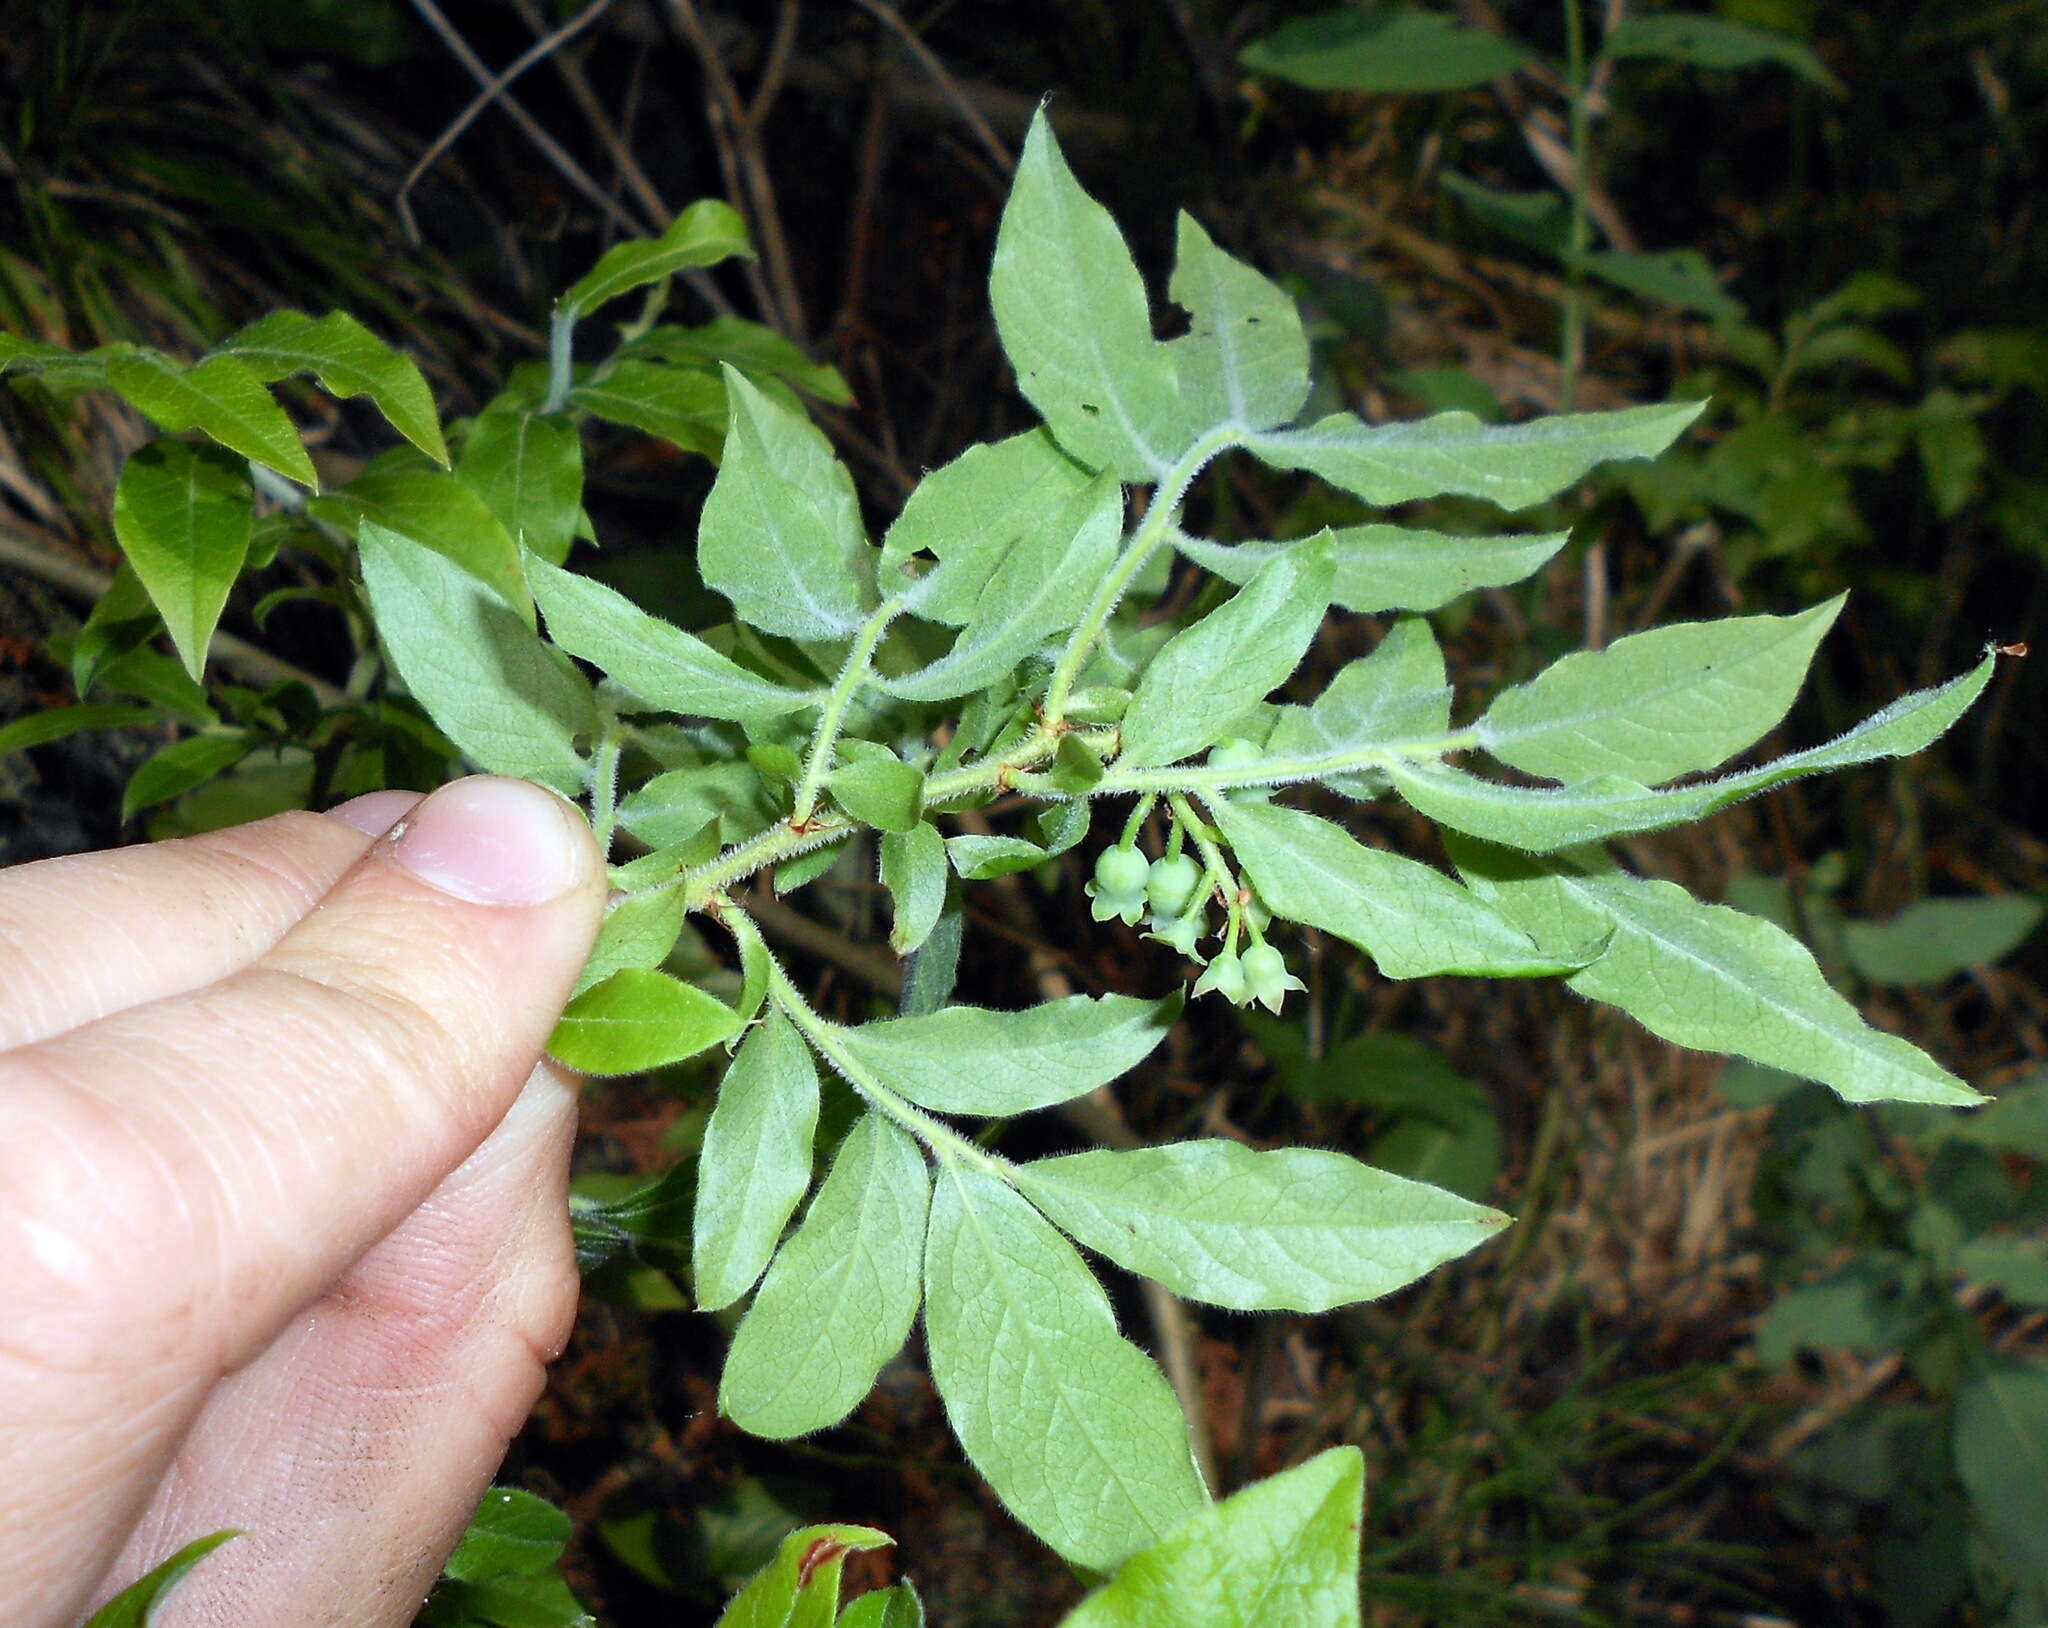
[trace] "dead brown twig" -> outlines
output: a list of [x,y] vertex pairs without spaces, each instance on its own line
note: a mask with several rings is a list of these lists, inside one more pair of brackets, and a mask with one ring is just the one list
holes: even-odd
[[394,198],[394,207],[411,238],[418,240],[417,226],[410,208],[410,194],[419,180],[494,101],[500,100],[508,86],[538,62],[550,56],[605,13],[614,0],[594,0],[591,4],[537,42],[499,73],[489,78],[469,104],[444,128],[407,173]]
[[[501,89],[495,95],[495,104],[506,113],[564,179],[604,214],[635,235],[642,235],[647,228],[606,192],[509,92]],[[494,77],[463,36],[447,19],[434,0],[410,0],[416,11],[481,87],[490,88]],[[401,200],[399,211],[402,224],[411,242],[420,242],[417,224]]]
[[745,265],[760,308],[788,338],[801,344],[805,330],[804,311],[771,175],[761,140],[762,127],[787,77],[800,11],[798,0],[782,0],[766,62],[750,101],[742,97],[720,50],[693,0],[666,0],[666,10],[677,30],[698,59],[711,93],[706,109],[728,193],[736,206],[744,205],[761,251],[761,262]]
[[989,155],[1001,174],[1008,176],[1014,173],[1015,161],[975,104],[943,63],[886,0],[854,0],[860,7],[897,37]]

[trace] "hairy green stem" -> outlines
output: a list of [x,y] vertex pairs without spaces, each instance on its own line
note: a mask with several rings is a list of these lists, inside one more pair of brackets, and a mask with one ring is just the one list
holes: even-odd
[[801,777],[795,791],[790,820],[791,825],[806,825],[815,809],[851,699],[869,672],[876,646],[887,627],[902,611],[905,601],[899,597],[886,600],[862,626],[854,640],[841,671],[826,698]]
[[1155,805],[1156,797],[1150,794],[1139,797],[1125,824],[1119,845],[1125,848],[1134,847],[1143,824]]
[[548,384],[542,407],[544,413],[557,413],[566,406],[573,379],[573,335],[578,312],[557,306],[550,326],[548,359],[549,367]]
[[1131,581],[1173,529],[1173,518],[1193,481],[1212,459],[1238,442],[1239,431],[1221,427],[1206,434],[1164,474],[1154,489],[1149,507],[1112,571],[1104,578],[1084,616],[1071,635],[1049,682],[1044,708],[1046,722],[1056,725],[1061,721],[1074,684]]
[[608,864],[617,821],[617,782],[622,740],[615,727],[604,731],[593,757],[590,787],[590,820],[602,855]]
[[1086,794],[1092,797],[1137,793],[1163,794],[1183,791],[1206,797],[1237,788],[1280,785],[1368,769],[1392,762],[1426,761],[1481,745],[1480,732],[1470,728],[1404,741],[1379,742],[1371,746],[1307,757],[1277,757],[1224,766],[1184,765],[1118,771],[1114,767]]
[[944,1167],[963,1162],[1004,1185],[1014,1185],[1013,1166],[908,1102],[866,1070],[841,1042],[842,1028],[817,1014],[771,954],[768,960],[771,997],[818,1051],[872,1109],[895,1122],[927,1147]]
[[1227,914],[1226,949],[1234,940],[1242,912],[1238,881],[1211,828],[1196,815],[1186,795],[1176,792],[1169,795],[1167,801],[1175,816],[1178,828],[1185,831],[1194,842],[1203,863],[1204,872],[1221,895]]
[[[701,911],[712,897],[770,866],[854,834],[867,827],[829,811],[816,817],[803,830],[783,821],[647,892],[682,887],[688,911]],[[1000,756],[929,778],[924,791],[927,809],[941,809],[946,804],[1000,788],[1013,774],[1049,759],[1057,749],[1057,734],[1040,728]]]

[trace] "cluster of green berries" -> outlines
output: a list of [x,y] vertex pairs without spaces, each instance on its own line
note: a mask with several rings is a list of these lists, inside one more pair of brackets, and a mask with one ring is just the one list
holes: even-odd
[[[1093,879],[1086,887],[1095,921],[1118,919],[1134,926],[1144,917],[1149,935],[1191,959],[1203,960],[1196,943],[1208,933],[1209,883],[1202,866],[1191,855],[1176,851],[1149,861],[1136,847],[1119,845],[1105,850],[1097,860]],[[1256,1000],[1277,1014],[1287,991],[1306,987],[1289,973],[1281,953],[1259,937],[1270,916],[1254,904],[1246,903],[1234,913],[1221,951],[1210,958],[1193,991],[1197,996],[1213,991],[1240,1007]],[[1238,920],[1249,926],[1254,942],[1240,954],[1236,948]]]

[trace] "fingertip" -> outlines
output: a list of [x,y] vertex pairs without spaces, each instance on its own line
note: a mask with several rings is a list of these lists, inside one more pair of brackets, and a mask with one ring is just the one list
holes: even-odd
[[403,814],[386,832],[389,856],[421,882],[466,902],[499,906],[535,906],[556,900],[600,873],[599,857],[589,828],[571,805],[542,786],[511,778],[479,776],[446,785]]
[[424,794],[405,790],[382,790],[358,796],[325,811],[327,815],[373,838],[382,837],[424,799]]

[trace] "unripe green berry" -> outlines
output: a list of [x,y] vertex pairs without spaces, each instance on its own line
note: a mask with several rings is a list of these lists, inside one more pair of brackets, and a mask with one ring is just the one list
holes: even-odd
[[1185,957],[1196,957],[1196,944],[1207,932],[1206,911],[1198,907],[1169,922],[1156,915],[1151,919],[1149,936],[1169,946]]
[[1215,957],[1195,983],[1193,994],[1197,997],[1208,992],[1216,992],[1235,1005],[1245,1005],[1250,995],[1242,963],[1235,953],[1227,952]]
[[1279,1012],[1286,992],[1306,987],[1289,973],[1284,959],[1279,951],[1266,943],[1257,943],[1247,949],[1241,957],[1244,980],[1251,998],[1255,999],[1275,1013]]
[[1102,852],[1096,863],[1093,881],[1085,889],[1091,899],[1091,913],[1098,922],[1118,917],[1133,926],[1138,922],[1146,907],[1146,888],[1150,866],[1144,855],[1134,848],[1114,847]]
[[1206,766],[1218,769],[1236,769],[1246,767],[1260,760],[1264,754],[1249,741],[1236,737],[1227,737],[1211,748],[1206,757]]
[[1202,883],[1203,875],[1201,867],[1192,857],[1184,853],[1176,856],[1163,856],[1151,863],[1146,886],[1147,899],[1156,920],[1166,921],[1177,918],[1186,912]]
[[[1241,771],[1251,769],[1264,760],[1265,753],[1249,741],[1236,737],[1227,737],[1211,748],[1206,758],[1206,766],[1213,769]],[[1236,802],[1265,801],[1272,795],[1272,787],[1253,785],[1235,787],[1223,794],[1230,800]]]

